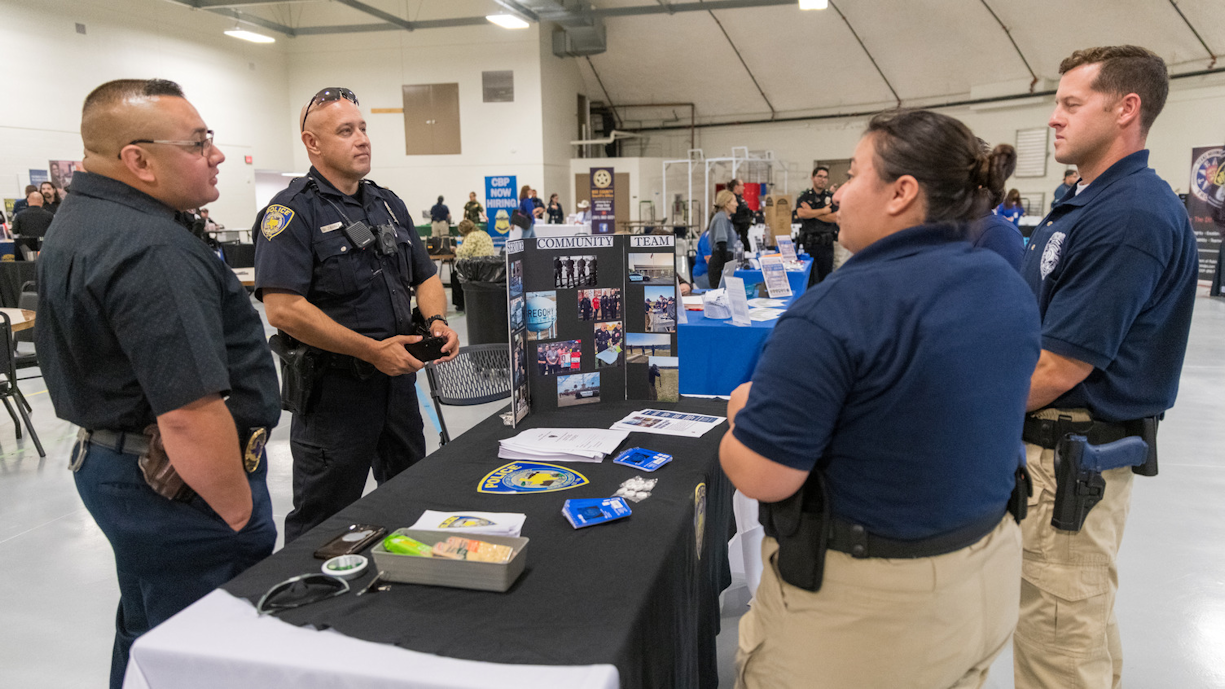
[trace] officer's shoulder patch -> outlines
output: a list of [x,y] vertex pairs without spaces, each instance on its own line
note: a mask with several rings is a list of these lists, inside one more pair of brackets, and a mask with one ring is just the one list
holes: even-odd
[[266,239],[270,240],[282,232],[289,224],[292,220],[295,214],[293,210],[285,206],[277,204],[272,204],[266,209],[263,220],[261,224],[261,232]]

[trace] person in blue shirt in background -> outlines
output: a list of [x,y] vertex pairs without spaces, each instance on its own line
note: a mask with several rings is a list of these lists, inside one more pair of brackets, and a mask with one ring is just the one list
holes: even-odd
[[1015,189],[1010,189],[1003,201],[995,209],[995,214],[1006,219],[1019,229],[1019,220],[1025,213],[1019,190]]
[[[1000,255],[1015,269],[1019,271],[1024,254],[1024,240],[1017,226],[1005,218],[995,214],[993,209],[1001,200],[999,195],[993,195],[990,203],[991,207],[983,216],[971,224],[969,239],[973,247],[988,249]],[[1016,162],[1015,153],[1010,158],[1005,153],[1000,160],[1005,177],[1010,176],[1015,171]],[[986,152],[990,150],[988,144],[980,139],[980,143]]]
[[708,282],[708,261],[711,254],[710,239],[710,234],[708,230],[701,235],[698,242],[696,254],[692,272],[693,286],[699,289],[711,289]]
[[1069,168],[1064,171],[1063,181],[1056,189],[1051,203],[1049,208],[1054,209],[1057,204],[1071,189],[1075,187],[1080,175],[1075,168]]
[[764,572],[751,609],[739,623],[739,688],[981,687],[991,664],[1009,642],[1018,614],[1022,536],[1009,501],[1020,495],[1021,429],[1029,383],[1040,349],[1038,309],[1021,276],[994,252],[973,250],[964,239],[968,221],[982,216],[1002,187],[1015,152],[1007,143],[986,154],[966,125],[943,114],[920,110],[883,113],[873,118],[851,161],[851,177],[834,195],[840,209],[839,243],[855,254],[837,271],[799,297],[778,321],[752,378],[730,396],[720,455],[723,470],[742,493],[761,502]]

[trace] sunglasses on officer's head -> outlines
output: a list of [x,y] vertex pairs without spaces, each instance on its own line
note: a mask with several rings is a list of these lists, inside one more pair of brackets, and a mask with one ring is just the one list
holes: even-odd
[[304,131],[305,121],[312,107],[317,104],[321,105],[326,103],[343,99],[351,102],[355,105],[360,105],[357,97],[351,90],[341,87],[327,87],[316,93],[308,103],[306,108],[303,113],[300,130]]

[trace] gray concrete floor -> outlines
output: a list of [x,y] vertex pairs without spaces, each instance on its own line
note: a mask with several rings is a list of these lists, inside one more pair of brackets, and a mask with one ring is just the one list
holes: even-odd
[[[1225,301],[1199,298],[1179,398],[1161,429],[1161,477],[1137,480],[1127,534],[1120,559],[1120,591],[1117,608],[1126,653],[1124,683],[1128,688],[1171,687],[1194,689],[1225,686],[1225,466],[1222,455],[1225,439]],[[66,467],[76,429],[56,418],[40,377],[18,382],[34,409],[32,417],[48,456],[41,461],[28,438],[16,442],[8,416],[0,412],[0,688],[92,688],[105,686],[118,596],[111,549],[81,503]],[[278,525],[291,506],[287,416],[272,434],[269,449],[269,484]],[[744,587],[736,584],[725,596],[723,630],[718,639],[721,686],[731,687],[739,616],[748,608]],[[481,407],[447,409],[444,413],[454,436],[500,408],[495,402]],[[1005,653],[996,664],[987,686],[993,689],[1012,689],[1011,656]],[[439,444],[426,415],[426,440],[431,452]],[[466,329],[462,316],[452,320],[463,339]],[[20,378],[38,375],[36,370],[22,370]]]

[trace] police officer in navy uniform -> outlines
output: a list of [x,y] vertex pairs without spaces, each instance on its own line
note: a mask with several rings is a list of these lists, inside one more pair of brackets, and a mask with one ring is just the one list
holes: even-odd
[[1058,162],[1075,166],[1080,178],[1075,190],[1066,194],[1034,232],[1021,268],[1042,313],[1042,355],[1033,374],[1023,437],[1035,484],[1029,516],[1022,525],[1025,546],[1020,618],[1014,639],[1014,682],[1018,689],[1121,686],[1122,641],[1113,610],[1119,579],[1116,559],[1127,521],[1134,474],[1155,475],[1155,454],[1141,467],[1124,466],[1101,471],[1102,499],[1090,509],[1079,530],[1052,526],[1057,492],[1078,492],[1076,484],[1066,487],[1055,469],[1055,447],[1066,433],[1078,433],[1097,446],[1128,436],[1141,436],[1155,453],[1157,421],[1175,401],[1196,298],[1198,265],[1196,238],[1183,204],[1148,164],[1147,135],[1167,99],[1170,78],[1162,58],[1137,45],[1080,49],[1060,63],[1061,78],[1049,126],[1055,130],[1055,157]]
[[745,251],[749,250],[750,245],[748,232],[753,223],[753,213],[744,197],[744,183],[740,178],[735,178],[729,183],[728,188],[736,196],[736,208],[729,218]]
[[778,321],[750,382],[732,391],[727,414],[731,427],[719,447],[722,467],[737,489],[761,502],[763,573],[752,608],[740,621],[737,688],[814,689],[857,687],[981,687],[993,660],[1006,648],[1016,622],[1022,559],[1018,494],[1019,438],[1029,379],[1040,350],[1038,311],[1022,278],[995,252],[974,250],[964,239],[967,221],[982,214],[992,193],[1000,193],[1014,149],[1004,144],[987,154],[965,125],[937,112],[905,111],[875,116],[851,159],[851,179],[839,189],[842,244],[855,254],[837,273],[799,298]]
[[120,594],[110,678],[111,689],[121,687],[133,640],[270,554],[277,539],[266,482],[263,443],[280,414],[276,372],[258,313],[233,272],[173,218],[176,211],[217,200],[216,176],[224,155],[212,143],[213,135],[177,84],[168,81],[127,79],[102,84],[85,99],[81,122],[85,171],[74,174],[71,193],[56,216],[38,262],[39,309],[35,344],[56,415],[82,428],[70,467],[84,504],[113,548]]
[[796,215],[801,224],[799,243],[812,258],[814,262],[809,279],[809,286],[819,283],[832,272],[834,256],[834,244],[838,236],[838,226],[836,222],[838,208],[833,199],[834,194],[829,188],[829,167],[820,164],[812,172],[812,188],[806,190],[798,197],[796,205]]
[[455,356],[459,339],[446,323],[446,292],[402,202],[395,194],[364,178],[370,169],[371,147],[357,97],[346,88],[324,88],[301,111],[301,137],[313,166],[306,177],[296,179],[256,218],[256,296],[264,302],[269,323],[298,342],[323,351],[320,377],[313,382],[306,410],[293,416],[291,432],[294,508],[286,517],[285,538],[287,543],[359,498],[371,469],[377,482],[383,483],[425,456],[425,443],[415,387],[415,373],[424,365],[404,347],[422,340],[413,333],[412,295],[432,335],[446,338],[444,362]]

